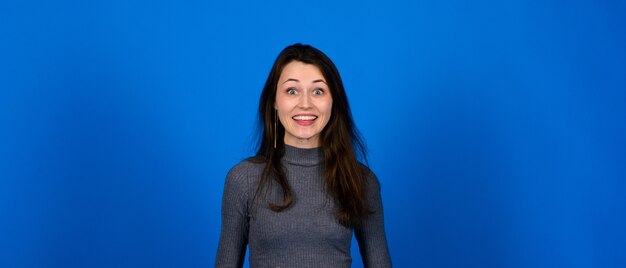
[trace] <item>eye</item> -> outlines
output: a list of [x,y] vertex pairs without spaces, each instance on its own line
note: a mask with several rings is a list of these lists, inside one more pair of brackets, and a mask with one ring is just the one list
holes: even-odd
[[292,88],[288,88],[290,89],[287,89],[287,94],[291,95],[295,95],[297,93],[296,89]]
[[317,95],[321,95],[325,92],[321,89],[317,89],[313,91],[313,94]]

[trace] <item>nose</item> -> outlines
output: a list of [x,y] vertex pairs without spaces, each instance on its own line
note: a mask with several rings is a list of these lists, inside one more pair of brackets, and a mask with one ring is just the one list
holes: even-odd
[[311,97],[309,93],[304,93],[306,94],[302,94],[300,100],[299,104],[300,108],[305,109],[310,108],[311,106]]

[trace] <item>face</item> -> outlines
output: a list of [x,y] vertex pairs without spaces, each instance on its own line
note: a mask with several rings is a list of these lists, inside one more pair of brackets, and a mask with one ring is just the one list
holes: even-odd
[[284,143],[289,145],[301,148],[314,148],[320,146],[319,135],[329,121],[331,115],[332,99],[327,82],[317,66],[297,61],[292,61],[285,66],[278,81],[276,98],[274,107],[278,112],[279,120],[285,129]]

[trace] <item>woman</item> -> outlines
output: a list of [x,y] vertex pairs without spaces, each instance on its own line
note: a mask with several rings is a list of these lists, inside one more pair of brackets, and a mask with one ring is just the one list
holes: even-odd
[[378,180],[370,170],[358,162],[358,156],[365,158],[364,145],[353,122],[347,99],[340,76],[334,64],[325,54],[309,45],[295,44],[284,49],[275,61],[261,95],[259,106],[260,138],[257,155],[234,166],[228,174],[225,185],[222,208],[222,228],[216,262],[216,267],[242,267],[247,246],[249,246],[251,267],[351,267],[350,247],[353,231],[357,239],[364,265],[368,267],[390,267],[391,263],[384,230],[383,213]]

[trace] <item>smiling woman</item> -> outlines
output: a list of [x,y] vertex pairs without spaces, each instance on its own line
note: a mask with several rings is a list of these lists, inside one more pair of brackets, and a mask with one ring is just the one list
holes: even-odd
[[391,267],[391,262],[384,229],[383,210],[378,180],[370,170],[358,161],[359,157],[365,158],[365,147],[354,124],[342,82],[336,67],[324,53],[308,45],[295,44],[284,49],[275,61],[260,98],[259,111],[260,134],[257,154],[233,167],[227,175],[222,204],[222,228],[215,267],[242,267],[247,246],[250,251],[249,261],[252,267],[350,267],[352,260],[350,253],[350,244],[354,233],[358,243],[365,267]]
[[332,97],[324,78],[318,67],[312,64],[308,64],[298,61],[293,61],[285,66],[279,79],[279,86],[277,90],[275,106],[280,122],[285,128],[284,142],[289,145],[304,148],[312,148],[319,147],[319,135],[328,122],[331,115],[332,101]]

